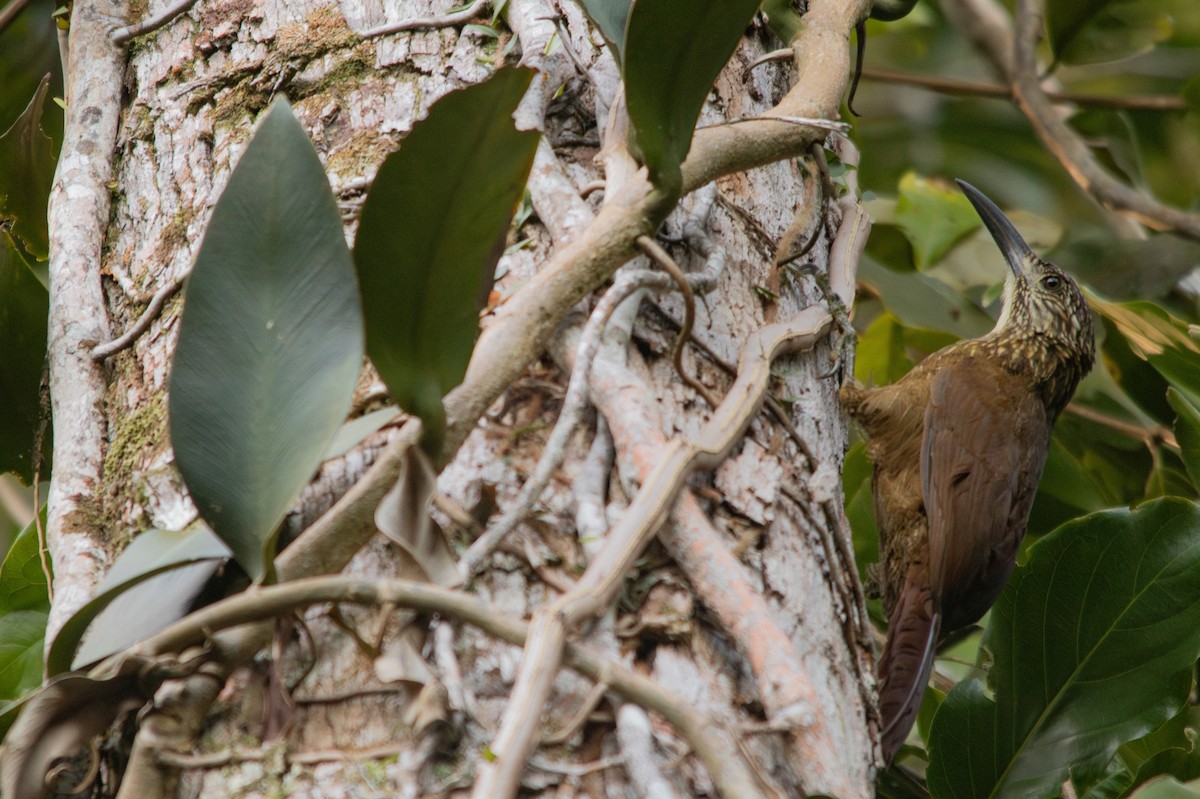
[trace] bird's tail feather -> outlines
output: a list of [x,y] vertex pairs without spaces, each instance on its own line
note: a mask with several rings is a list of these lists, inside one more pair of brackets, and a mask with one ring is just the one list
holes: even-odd
[[915,588],[911,579],[906,584],[891,615],[887,642],[878,666],[880,679],[879,708],[883,723],[881,738],[885,762],[890,764],[907,737],[915,721],[932,667],[940,624],[940,615],[934,608],[929,589]]

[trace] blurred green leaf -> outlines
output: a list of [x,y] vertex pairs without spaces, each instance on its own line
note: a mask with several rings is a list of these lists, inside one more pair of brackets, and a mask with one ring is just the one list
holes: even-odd
[[1120,746],[1155,729],[1185,705],[1200,644],[1200,506],[1190,502],[1169,498],[1148,502],[1135,509],[1098,512],[1065,525],[1032,546],[993,609],[984,644],[993,655],[988,680],[994,695],[990,697],[981,679],[963,681],[948,695],[933,722],[928,777],[931,791],[937,797],[1056,796],[1068,776],[1085,783],[1098,777]]
[[0,340],[4,347],[4,356],[0,361],[0,406],[5,410],[0,416],[0,472],[14,472],[27,484],[32,481],[32,456],[41,414],[39,394],[47,345],[48,292],[32,273],[11,238],[0,231]]
[[630,12],[631,0],[579,0],[590,18],[596,25],[605,39],[615,51],[618,63],[622,63],[627,20]]
[[152,529],[139,534],[122,552],[89,601],[71,616],[59,631],[47,654],[47,671],[51,676],[88,665],[153,634],[184,615],[204,584],[231,555],[230,549],[203,523],[197,522],[185,530],[177,532]]
[[269,578],[277,529],[293,499],[312,476],[347,412],[362,359],[362,321],[351,256],[345,245],[340,217],[321,162],[285,100],[274,101],[233,173],[214,210],[188,283],[169,390],[170,427],[177,465],[201,515],[255,582]]
[[1200,799],[1200,785],[1194,783],[1182,784],[1172,777],[1168,776],[1154,780],[1131,795],[1139,799]]
[[378,171],[363,208],[353,255],[362,289],[368,352],[396,403],[424,421],[425,446],[436,449],[444,429],[443,396],[462,381],[478,332],[478,316],[492,284],[495,265],[502,252],[511,217],[521,199],[538,140],[537,132],[515,130],[511,116],[534,74],[528,69],[502,69],[487,81],[446,95],[433,105],[427,118],[415,125],[398,152],[389,156]]
[[1112,61],[1147,51],[1157,43],[1165,41],[1172,36],[1175,13],[1188,13],[1188,7],[1173,0],[1056,0],[1047,5],[1046,20],[1052,47],[1057,61],[1070,64],[1084,64]]
[[899,194],[894,213],[894,221],[905,233],[912,245],[917,269],[924,270],[937,263],[953,245],[967,234],[981,225],[980,219],[964,195],[958,190],[918,176],[910,171],[902,177],[899,184]]
[[909,371],[914,365],[905,352],[904,329],[889,312],[879,316],[860,337],[855,353],[854,369],[856,379],[867,384],[881,385],[893,383]]
[[868,287],[905,326],[928,329],[950,333],[960,338],[973,338],[985,334],[994,327],[994,320],[940,281],[922,274],[894,272],[865,255],[860,262],[858,277],[860,283]]
[[41,123],[50,82],[50,75],[45,75],[26,109],[4,134],[0,135],[0,218],[7,217],[15,220],[11,228],[12,234],[22,242],[28,252],[38,258],[45,258],[48,253],[47,208],[55,164],[50,140],[42,131]]
[[632,126],[634,148],[649,169],[653,183],[672,195],[679,190],[680,166],[688,152],[699,113],[715,81],[758,8],[760,0],[731,0],[698,4],[690,0],[638,0],[629,15],[624,52],[624,72],[626,105]]

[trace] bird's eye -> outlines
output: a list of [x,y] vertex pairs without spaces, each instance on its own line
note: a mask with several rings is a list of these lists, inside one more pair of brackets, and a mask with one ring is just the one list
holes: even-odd
[[1047,275],[1041,279],[1041,286],[1047,290],[1056,290],[1062,284],[1062,280],[1059,276],[1053,275]]

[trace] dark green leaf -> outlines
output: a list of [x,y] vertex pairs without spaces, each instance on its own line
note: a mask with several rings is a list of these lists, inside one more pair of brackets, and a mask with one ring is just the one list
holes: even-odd
[[1167,394],[1168,400],[1177,413],[1174,429],[1175,434],[1186,469],[1193,486],[1200,489],[1200,409],[1174,388],[1169,388]]
[[699,4],[689,0],[638,0],[630,13],[624,51],[625,102],[632,125],[635,149],[649,168],[653,182],[670,193],[678,191],[681,164],[688,152],[696,122],[706,97],[758,7],[760,0],[726,0]]
[[32,458],[40,416],[39,393],[47,344],[48,292],[32,273],[12,240],[6,233],[0,232],[0,339],[4,348],[4,357],[0,359],[0,406],[5,410],[0,416],[0,472],[15,472],[26,484],[32,481]]
[[1171,37],[1177,15],[1194,12],[1194,7],[1189,0],[1075,0],[1056,0],[1047,5],[1047,22],[1057,15],[1050,12],[1060,5],[1067,6],[1070,21],[1075,27],[1050,28],[1056,61],[1072,64],[1084,64],[1111,61],[1142,53]]
[[276,530],[293,499],[312,476],[347,411],[362,358],[362,321],[351,258],[344,241],[340,217],[320,160],[283,99],[270,108],[216,205],[188,283],[170,385],[170,424],[177,465],[202,516],[256,582],[270,576]]
[[[231,554],[229,548],[201,522],[181,532],[150,530],[139,534],[121,554],[96,590],[95,596],[67,620],[52,643],[47,659],[47,671],[52,675],[92,663],[156,632],[182,616],[207,580]],[[85,631],[88,635],[80,648]]]
[[1047,5],[1045,16],[1045,22],[1050,43],[1056,57],[1060,59],[1063,51],[1091,19],[1113,0],[1055,0]]
[[21,240],[28,252],[40,258],[45,258],[48,253],[47,212],[49,193],[54,171],[54,161],[50,139],[42,133],[41,122],[49,89],[50,75],[45,75],[34,96],[23,113],[0,138],[0,218],[10,217],[16,220],[12,228],[13,234]]
[[912,245],[917,268],[922,271],[936,264],[954,244],[967,234],[981,225],[978,215],[961,191],[926,179],[909,172],[902,177],[899,186],[899,194],[893,220],[905,233]]
[[1191,684],[1191,672],[1200,647],[1200,506],[1170,497],[1146,503],[1136,509],[1099,512],[1067,524],[1033,545],[993,609],[986,639],[993,663],[987,679],[995,694],[990,697],[979,678],[962,682],[949,694],[933,721],[928,777],[931,790],[937,797],[1056,796],[1068,775],[1084,784],[1100,776],[1119,746],[1155,729],[1184,706]]
[[442,397],[462,381],[478,331],[478,314],[490,289],[496,262],[502,252],[510,219],[521,198],[537,144],[538,133],[515,130],[511,116],[534,74],[526,69],[502,69],[488,81],[444,96],[404,140],[400,150],[384,160],[363,207],[354,252],[362,293],[369,354],[397,404],[423,419],[427,445],[439,440],[445,424]]
[[623,48],[626,30],[626,24],[630,13],[631,0],[579,0],[590,18],[616,53],[618,64],[623,60]]

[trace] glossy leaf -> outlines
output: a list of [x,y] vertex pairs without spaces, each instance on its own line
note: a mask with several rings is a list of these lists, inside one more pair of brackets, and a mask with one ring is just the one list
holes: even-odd
[[8,217],[16,220],[12,228],[13,235],[20,239],[28,252],[41,259],[48,255],[47,209],[50,189],[54,172],[54,160],[51,140],[42,132],[41,123],[49,90],[50,76],[46,74],[24,112],[0,138],[0,218]]
[[0,416],[0,472],[15,472],[26,484],[32,481],[32,458],[40,416],[40,402],[39,395],[47,343],[48,292],[32,273],[12,240],[6,233],[0,232],[0,339],[4,348],[4,357],[0,359],[0,406],[5,410]]
[[439,440],[445,424],[442,397],[461,382],[477,336],[479,310],[486,299],[514,210],[520,201],[538,140],[537,132],[515,130],[511,116],[534,74],[526,69],[502,69],[486,82],[444,96],[380,167],[363,208],[354,251],[366,324],[368,353],[398,405],[423,419],[427,443]]
[[[980,219],[965,196],[957,189],[928,180],[909,171],[900,181],[899,192],[893,220],[905,233],[912,244],[917,268],[922,271],[937,263],[956,242],[981,225]],[[997,264],[1002,261],[997,253]]]
[[630,11],[631,0],[580,0],[581,5],[609,44],[616,51],[618,64],[623,60],[623,49],[626,31],[626,26]]
[[313,474],[347,411],[362,358],[362,322],[352,262],[344,241],[340,218],[321,162],[285,100],[271,106],[216,205],[188,283],[170,386],[170,424],[177,465],[202,516],[256,582],[269,577],[277,529],[290,504]]
[[52,675],[85,666],[153,634],[184,615],[204,584],[231,555],[230,549],[201,522],[181,532],[150,530],[139,534],[124,550],[96,589],[95,595],[65,623],[52,644],[47,659],[47,670]]
[[1200,647],[1200,506],[1169,497],[1148,502],[1133,510],[1104,511],[1069,523],[1033,545],[993,609],[985,641],[993,659],[988,678],[992,696],[979,678],[962,681],[947,697],[933,721],[928,777],[931,792],[940,799],[1006,796],[1056,796],[1068,775],[1083,783],[1099,776],[1120,746],[1153,730],[1183,707],[1191,687],[1191,671]]
[[699,4],[689,0],[638,0],[630,13],[624,51],[625,102],[632,125],[635,150],[649,168],[653,182],[668,192],[678,191],[681,164],[688,152],[698,116],[713,84],[757,10],[760,0],[726,0]]

